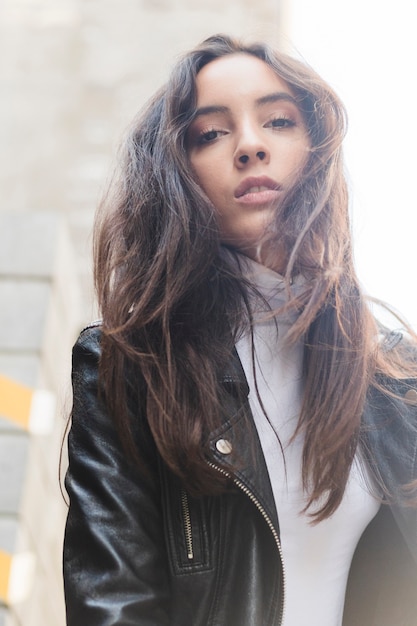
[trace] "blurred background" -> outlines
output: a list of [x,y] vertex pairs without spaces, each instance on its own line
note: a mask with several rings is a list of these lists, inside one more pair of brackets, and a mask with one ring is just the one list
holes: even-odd
[[113,165],[119,141],[134,114],[165,79],[177,55],[214,32],[225,32],[251,39],[266,39],[275,46],[306,60],[333,85],[347,105],[350,121],[346,152],[358,270],[366,291],[393,304],[417,328],[416,262],[417,204],[414,193],[417,135],[414,117],[416,43],[413,31],[412,3],[407,0],[348,0],[115,0],[0,0],[0,523],[0,626],[65,626],[61,573],[61,549],[66,506],[59,489],[60,446],[71,402],[69,383],[71,347],[81,327],[97,316],[92,291],[90,250],[92,221],[97,203]]

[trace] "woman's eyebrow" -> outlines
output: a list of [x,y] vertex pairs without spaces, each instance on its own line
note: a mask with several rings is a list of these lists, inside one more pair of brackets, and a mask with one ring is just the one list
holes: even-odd
[[255,101],[257,106],[261,106],[267,104],[282,101],[286,101],[291,103],[298,107],[297,101],[290,93],[286,92],[273,92],[275,93],[268,94],[259,98]]
[[193,117],[194,120],[198,117],[211,114],[222,113],[227,113],[231,110],[229,108],[225,106],[216,105],[213,105],[209,106],[201,107],[195,110]]

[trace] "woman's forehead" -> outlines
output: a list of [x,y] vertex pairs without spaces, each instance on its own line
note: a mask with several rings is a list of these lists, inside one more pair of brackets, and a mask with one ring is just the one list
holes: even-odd
[[197,106],[204,106],[206,102],[215,101],[218,97],[237,96],[247,96],[260,97],[266,93],[281,92],[292,94],[292,90],[286,81],[277,75],[270,65],[253,55],[246,53],[234,53],[215,59],[204,66],[197,75],[196,79],[197,101]]

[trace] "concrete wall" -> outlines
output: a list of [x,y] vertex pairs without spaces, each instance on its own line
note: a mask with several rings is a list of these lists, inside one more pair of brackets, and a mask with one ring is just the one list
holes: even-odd
[[0,626],[63,626],[64,614],[61,573],[61,549],[66,507],[59,490],[59,453],[70,403],[69,382],[71,347],[81,323],[81,304],[78,278],[74,270],[75,260],[63,217],[52,213],[12,213],[2,212],[0,216],[0,560],[2,583],[0,587]]

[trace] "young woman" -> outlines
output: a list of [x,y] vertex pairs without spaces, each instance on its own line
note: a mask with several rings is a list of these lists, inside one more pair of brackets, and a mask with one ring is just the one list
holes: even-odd
[[411,335],[387,331],[373,318],[353,267],[346,186],[341,153],[345,115],[337,96],[310,68],[261,44],[246,46],[225,36],[214,36],[183,57],[132,128],[120,171],[98,214],[95,233],[95,277],[103,321],[82,331],[73,353],[74,400],[66,484],[70,499],[64,558],[68,625],[179,626],[411,626],[417,624],[417,353]]

